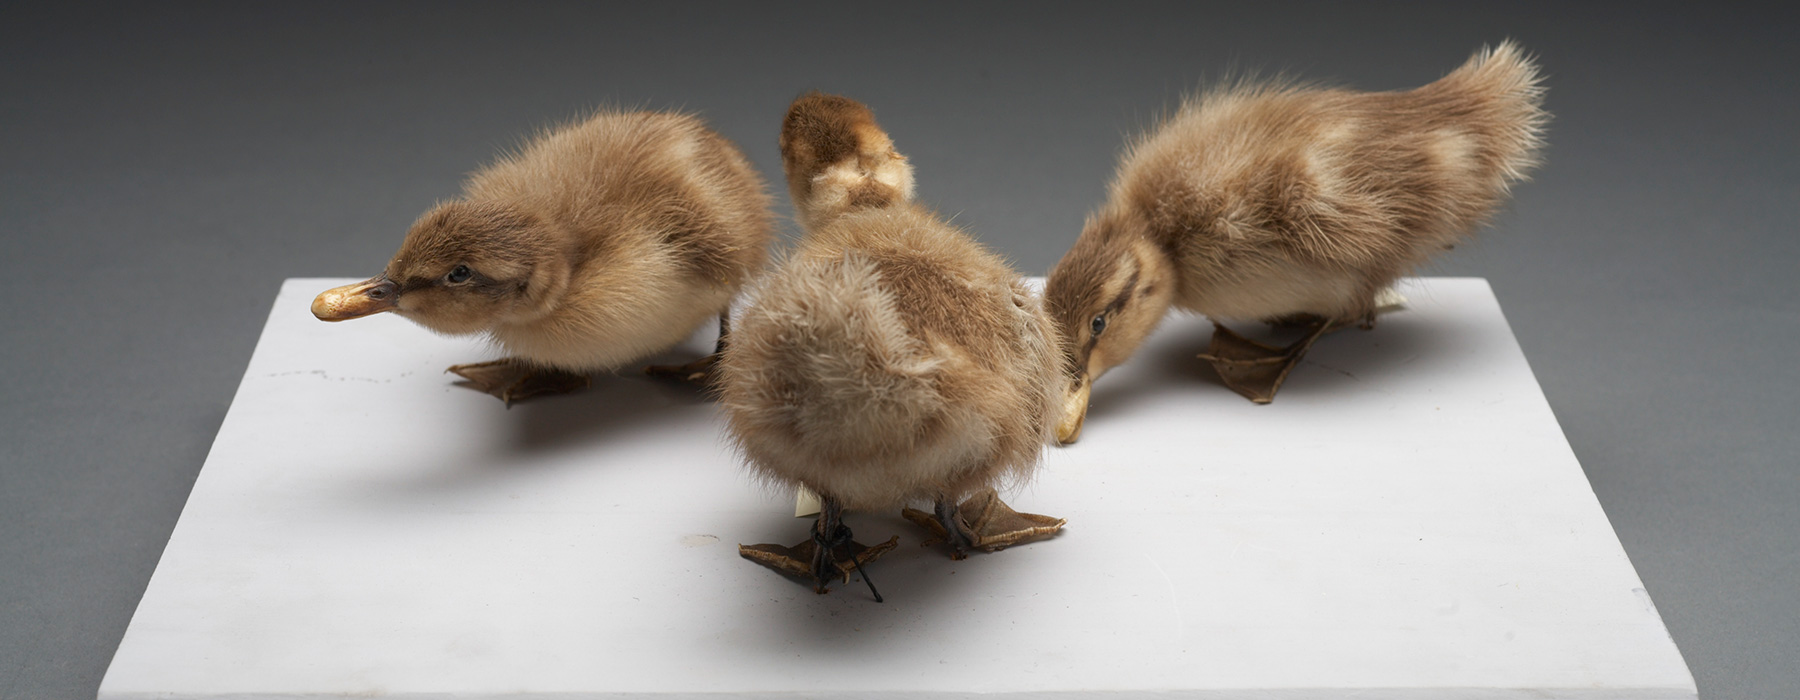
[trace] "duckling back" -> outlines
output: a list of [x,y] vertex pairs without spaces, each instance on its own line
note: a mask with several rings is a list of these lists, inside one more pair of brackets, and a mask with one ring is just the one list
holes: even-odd
[[912,171],[858,104],[838,98],[809,95],[792,108],[782,141],[791,189],[807,233],[795,252],[758,286],[722,358],[720,389],[734,438],[756,472],[775,483],[804,484],[855,509],[890,508],[918,498],[954,497],[1030,471],[1046,442],[1055,401],[1056,336],[1039,302],[1000,259],[910,200]]
[[545,316],[494,328],[493,337],[514,354],[541,364],[580,370],[610,369],[664,350],[688,337],[697,326],[724,310],[738,290],[764,267],[774,227],[764,183],[738,149],[690,114],[603,111],[584,121],[545,132],[516,153],[473,174],[464,190],[469,201],[499,201],[551,223],[571,264],[568,286],[557,304]]
[[1441,80],[1411,91],[1372,93],[1275,83],[1242,82],[1215,89],[1185,103],[1171,119],[1130,148],[1099,219],[1121,229],[1141,231],[1171,253],[1183,279],[1176,305],[1223,318],[1261,318],[1293,312],[1352,317],[1383,287],[1483,224],[1537,163],[1548,115],[1540,108],[1544,90],[1536,67],[1516,45],[1507,42],[1477,55]]

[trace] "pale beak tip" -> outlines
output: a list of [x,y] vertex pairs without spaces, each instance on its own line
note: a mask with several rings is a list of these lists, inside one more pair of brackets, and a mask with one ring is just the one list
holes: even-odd
[[314,316],[320,320],[328,322],[342,320],[333,314],[333,305],[332,300],[327,298],[333,294],[328,291],[317,296],[313,301],[310,308]]
[[1065,397],[1062,416],[1056,427],[1056,438],[1060,446],[1077,442],[1084,424],[1088,405],[1090,385],[1083,381],[1078,388]]
[[1071,426],[1066,423],[1058,426],[1057,431],[1056,438],[1059,445],[1067,445],[1072,444],[1079,439],[1081,429],[1080,420]]
[[379,275],[367,281],[326,290],[315,297],[310,308],[314,316],[322,321],[335,322],[358,318],[395,309],[395,285]]

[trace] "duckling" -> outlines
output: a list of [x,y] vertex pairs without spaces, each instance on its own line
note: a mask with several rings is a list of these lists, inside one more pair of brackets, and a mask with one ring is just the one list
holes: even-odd
[[[765,184],[740,151],[694,116],[680,113],[601,111],[585,121],[547,131],[520,150],[469,176],[462,198],[437,205],[414,223],[383,273],[368,280],[322,292],[311,306],[319,320],[340,321],[391,311],[436,332],[451,335],[485,334],[509,355],[505,360],[453,366],[448,369],[508,403],[534,395],[586,387],[588,373],[614,369],[674,347],[715,313],[720,319],[720,346],[726,344],[728,307],[741,286],[763,268],[774,227]],[[648,368],[653,373],[698,379],[707,375],[716,353],[688,366]]]
[[[1137,140],[1123,156],[1106,204],[1089,217],[1078,240],[1048,275],[1046,302],[1064,338],[1067,390],[1057,440],[1072,443],[1081,431],[1092,381],[1129,357],[1172,308],[1204,314],[1217,326],[1207,358],[1229,387],[1258,403],[1268,403],[1290,370],[1320,334],[1350,322],[1372,327],[1377,296],[1409,270],[1450,247],[1485,222],[1537,162],[1548,114],[1541,108],[1544,89],[1533,61],[1510,41],[1480,52],[1442,79],[1411,91],[1370,93],[1275,83],[1241,82],[1212,90],[1186,102],[1159,127]],[[1305,323],[1310,331],[1285,349],[1247,341],[1218,323],[1230,319]]]
[[1060,398],[1057,336],[1043,305],[1005,262],[913,200],[913,171],[866,106],[844,97],[812,93],[795,100],[786,115],[779,143],[790,191],[804,234],[792,254],[757,286],[720,363],[719,390],[733,440],[754,472],[771,483],[805,487],[820,496],[822,507],[810,539],[794,547],[769,544],[739,547],[742,556],[813,582],[816,593],[894,547],[897,537],[871,548],[855,543],[841,518],[845,510],[879,510],[932,500],[935,512],[903,511],[909,518],[935,530],[958,560],[975,548],[990,551],[1056,534],[1064,520],[1014,511],[998,500],[994,486],[1031,475],[1048,440]]

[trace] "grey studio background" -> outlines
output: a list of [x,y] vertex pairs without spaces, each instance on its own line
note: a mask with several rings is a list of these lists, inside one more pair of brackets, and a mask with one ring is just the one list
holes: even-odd
[[744,148],[773,185],[781,180],[774,135],[787,102],[807,88],[841,92],[869,103],[918,169],[920,195],[1032,274],[1042,274],[1074,240],[1086,211],[1098,204],[1123,140],[1205,79],[1230,68],[1282,71],[1366,89],[1405,89],[1440,77],[1481,45],[1512,36],[1537,54],[1550,77],[1548,163],[1480,239],[1421,272],[1488,277],[1600,500],[1708,699],[1794,697],[1800,690],[1800,383],[1797,370],[1800,189],[1800,59],[1791,12],[1730,5],[1108,3],[1104,4],[301,4],[6,6],[0,10],[0,566],[0,698],[91,698],[130,618],[230,402],[281,279],[292,276],[366,276],[380,269],[417,213],[458,191],[461,176],[540,127],[606,104],[695,110]]

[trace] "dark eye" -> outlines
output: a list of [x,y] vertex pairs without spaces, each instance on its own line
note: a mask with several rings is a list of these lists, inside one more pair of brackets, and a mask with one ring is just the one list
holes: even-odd
[[1091,331],[1094,336],[1098,336],[1105,330],[1107,323],[1106,315],[1103,313],[1094,317],[1091,323]]
[[466,282],[472,276],[472,272],[468,266],[464,265],[457,265],[446,277],[447,282],[454,284]]

